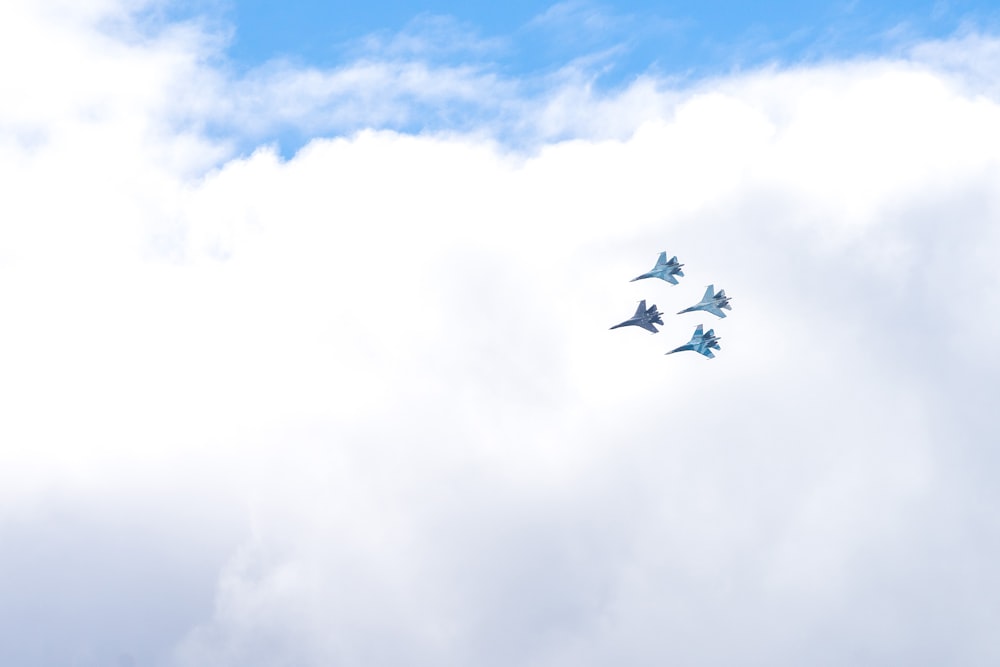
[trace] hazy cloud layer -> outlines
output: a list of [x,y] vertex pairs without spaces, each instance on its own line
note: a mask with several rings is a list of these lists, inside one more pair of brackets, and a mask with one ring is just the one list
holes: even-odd
[[[0,331],[0,663],[26,665],[773,665],[996,664],[1000,533],[995,511],[998,430],[991,416],[999,374],[1000,120],[996,76],[961,55],[969,46],[995,53],[996,39],[981,35],[919,46],[911,57],[748,72],[679,90],[652,76],[605,96],[572,77],[545,95],[524,97],[518,83],[474,71],[431,103],[438,109],[497,90],[512,122],[536,127],[528,152],[499,142],[495,115],[473,116],[460,132],[413,135],[371,130],[311,142],[289,161],[267,147],[238,158],[231,151],[276,124],[310,125],[316,115],[358,103],[357,119],[374,113],[362,93],[370,85],[388,114],[417,113],[401,71],[455,83],[421,60],[357,64],[333,73],[284,65],[240,79],[218,62],[212,35],[192,25],[139,29],[115,6],[58,20],[30,3],[10,3],[3,11],[4,87],[21,93],[0,111],[0,306],[5,326]],[[695,302],[710,281],[734,297],[726,320],[670,315],[660,335],[608,329],[645,297],[669,314]],[[700,320],[724,338],[717,360],[662,353],[685,341]],[[665,249],[687,265],[681,285],[628,283]]]

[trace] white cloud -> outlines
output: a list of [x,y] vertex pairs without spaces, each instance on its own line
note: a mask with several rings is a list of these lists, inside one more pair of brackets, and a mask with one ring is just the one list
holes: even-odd
[[911,57],[925,66],[953,77],[965,85],[965,93],[970,97],[988,96],[996,100],[1000,95],[995,78],[992,74],[1000,64],[1000,45],[995,38],[980,33],[974,30],[969,30],[960,36],[946,40],[935,40],[917,44],[911,50]]
[[[649,76],[613,95],[600,95],[574,79],[552,94],[525,100],[514,83],[499,88],[511,118],[546,136],[576,137],[522,154],[488,139],[490,126],[469,134],[407,135],[378,130],[312,142],[287,162],[268,147],[232,160],[201,129],[229,118],[253,136],[244,108],[257,109],[261,128],[308,120],[331,99],[376,89],[379,103],[358,102],[358,119],[378,108],[403,116],[417,80],[455,72],[420,64],[367,63],[328,73],[283,67],[241,81],[210,64],[214,41],[190,27],[126,39],[70,21],[57,26],[24,4],[6,8],[7,28],[39,59],[30,74],[4,58],[3,86],[24,92],[0,117],[4,198],[0,204],[0,405],[0,527],[5,577],[4,617],[30,606],[32,621],[6,623],[0,655],[9,664],[104,664],[130,654],[138,664],[212,665],[331,664],[779,664],[994,663],[996,519],[980,509],[992,504],[990,393],[999,371],[996,273],[1000,107],[985,84],[949,59],[948,43],[929,46],[913,60],[861,61],[719,78],[681,91]],[[661,334],[606,330],[646,297],[670,313],[694,302],[709,281],[734,295],[732,315],[714,323],[724,346],[716,360],[661,353],[685,340],[698,317],[670,315]],[[663,248],[680,256],[688,275],[679,287],[630,282]],[[475,97],[489,79],[461,72],[433,98]]]

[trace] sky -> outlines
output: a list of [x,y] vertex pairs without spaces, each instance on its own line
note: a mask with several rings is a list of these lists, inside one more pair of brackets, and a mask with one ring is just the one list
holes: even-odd
[[[0,8],[0,439],[0,664],[134,667],[382,665],[997,665],[1000,600],[996,401],[1000,330],[1000,33],[988,2],[768,4],[763,7],[582,3],[489,5],[371,3],[366,10],[317,3],[169,2],[165,0],[10,0]],[[728,318],[675,313],[696,302],[710,283],[733,298]],[[687,341],[698,323],[722,336],[715,359],[665,352]],[[666,313],[660,333],[609,327],[630,316],[641,298]],[[661,250],[685,263],[681,284],[629,280],[650,268]]]

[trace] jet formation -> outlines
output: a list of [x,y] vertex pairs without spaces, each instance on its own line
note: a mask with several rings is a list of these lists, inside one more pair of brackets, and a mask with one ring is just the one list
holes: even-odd
[[[667,355],[683,351],[694,351],[710,359],[715,357],[713,350],[720,350],[719,339],[711,328],[705,333],[703,324],[698,324],[692,337],[687,343],[667,352]],[[713,285],[709,285],[700,302],[676,313],[679,315],[690,312],[703,311],[720,318],[726,318],[725,310],[731,311],[730,300],[723,289],[716,292]],[[674,285],[678,284],[677,276],[684,277],[683,266],[674,255],[669,261],[664,250],[659,256],[653,269],[630,280],[633,282],[648,278],[659,278]],[[638,326],[652,333],[658,333],[657,324],[663,326],[662,315],[655,304],[647,308],[645,299],[640,302],[635,314],[631,318],[610,328],[614,329],[630,326]]]

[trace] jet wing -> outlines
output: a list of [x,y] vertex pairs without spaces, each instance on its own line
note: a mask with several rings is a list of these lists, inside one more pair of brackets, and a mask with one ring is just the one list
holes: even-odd
[[646,309],[646,300],[641,300],[633,317],[636,318],[645,317]]
[[714,297],[714,285],[709,285],[706,290],[701,301],[706,302],[711,301]]
[[659,266],[665,266],[667,263],[666,252],[662,251],[659,255],[656,265]]
[[639,320],[636,324],[649,331],[653,333],[659,333],[655,326],[651,323],[644,320]]
[[711,349],[706,348],[705,350],[701,352],[703,355],[709,358],[714,358],[715,356]]
[[671,283],[672,284],[677,285],[678,283],[677,279],[671,274],[667,273],[661,276],[664,280]]
[[716,316],[721,318],[725,318],[726,314],[719,308],[713,304],[708,304],[702,309]]
[[696,328],[694,333],[693,338],[701,339],[702,338],[704,334],[703,325],[699,324]]

